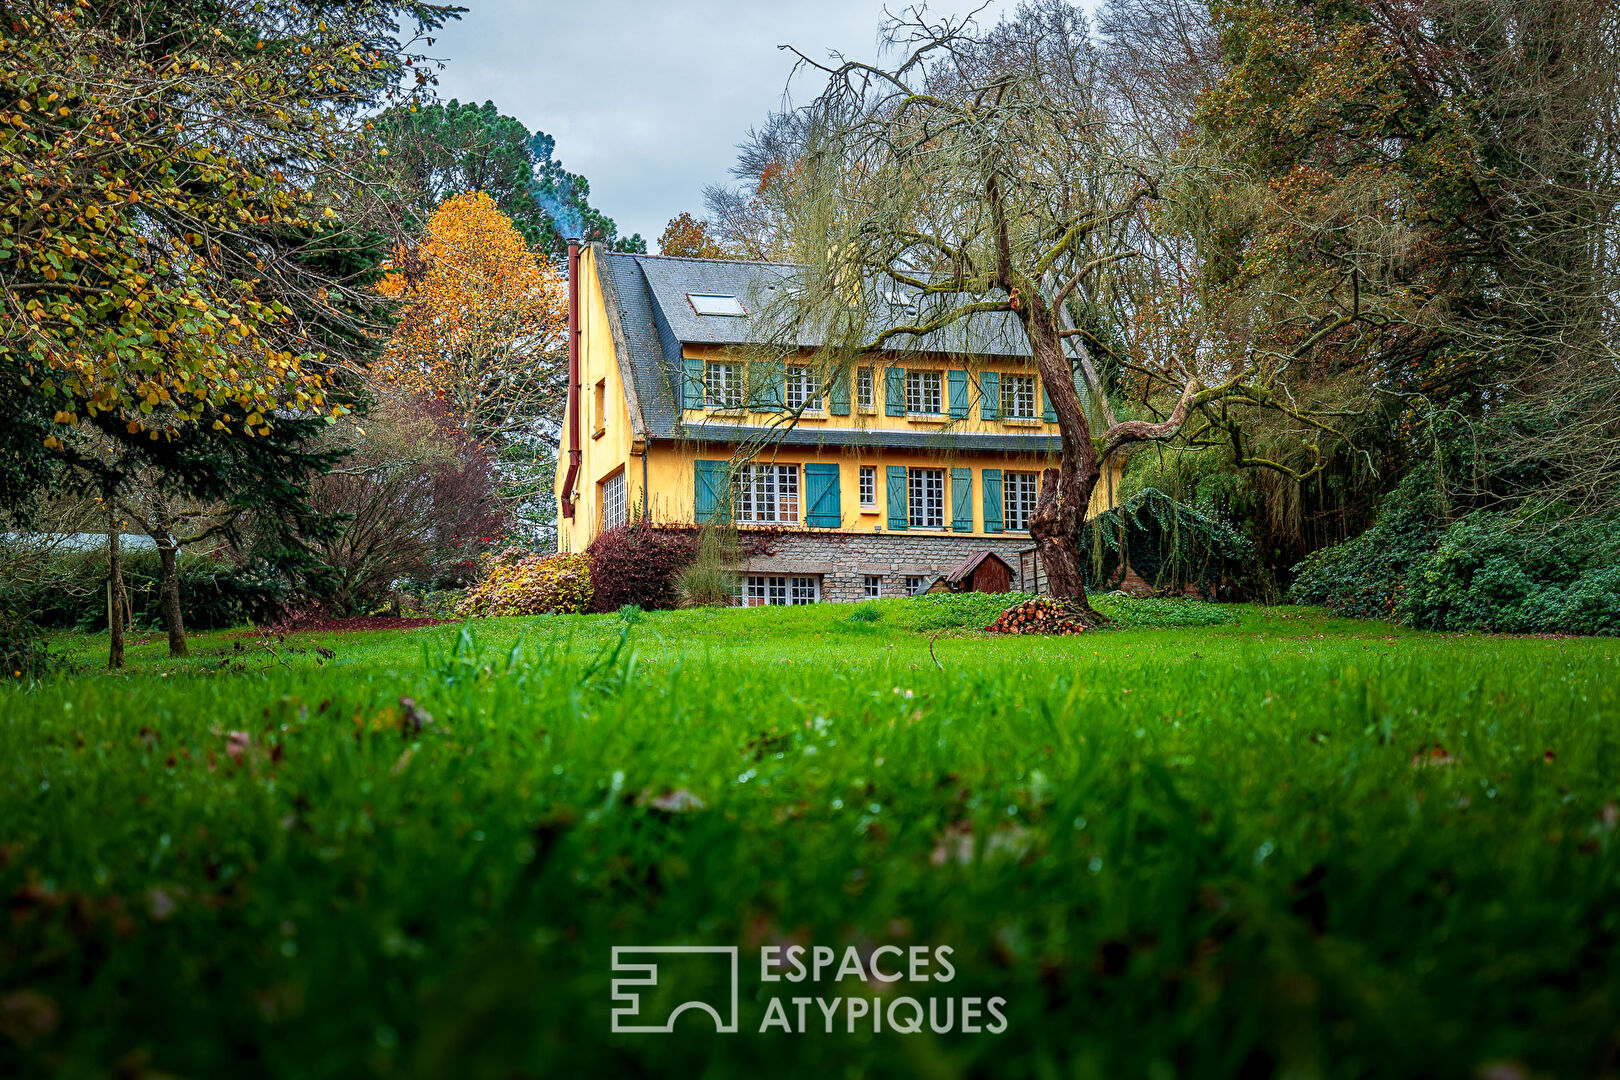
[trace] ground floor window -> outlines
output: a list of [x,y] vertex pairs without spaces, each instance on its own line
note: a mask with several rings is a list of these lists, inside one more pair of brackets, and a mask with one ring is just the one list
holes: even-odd
[[602,529],[606,531],[624,525],[626,521],[625,473],[621,471],[601,483]]
[[882,577],[879,575],[864,575],[864,590],[866,598],[880,598],[882,594]]
[[909,469],[908,477],[909,525],[914,528],[944,528],[944,469]]
[[806,576],[783,576],[747,575],[740,579],[740,597],[744,606],[803,605],[815,603],[820,600],[820,582],[818,578]]
[[920,575],[907,575],[905,578],[905,584],[908,595],[916,595],[922,592],[927,586],[930,579],[926,576]]
[[1011,531],[1029,531],[1030,522],[1036,503],[1038,474],[1033,472],[1006,471],[1003,480],[1005,530]]

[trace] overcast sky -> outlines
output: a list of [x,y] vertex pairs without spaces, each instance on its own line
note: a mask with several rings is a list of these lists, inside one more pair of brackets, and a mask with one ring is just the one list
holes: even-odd
[[[614,219],[623,235],[639,231],[654,254],[665,222],[685,209],[701,216],[703,185],[728,179],[738,140],[780,103],[793,60],[776,47],[788,42],[817,57],[834,48],[869,60],[874,54],[882,0],[550,0],[460,0],[470,11],[438,37],[430,52],[448,61],[439,78],[442,97],[493,103],[503,112],[556,138],[556,155],[566,168],[589,178],[592,205]],[[947,0],[930,4],[930,11],[963,13],[978,5]],[[980,19],[994,21],[1007,0],[993,3]],[[802,80],[795,93],[808,97],[814,84]]]

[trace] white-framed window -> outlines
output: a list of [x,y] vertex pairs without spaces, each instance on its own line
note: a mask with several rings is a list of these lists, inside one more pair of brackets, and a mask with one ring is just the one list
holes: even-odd
[[1036,415],[1036,378],[1031,375],[1002,374],[1000,378],[1001,416],[1007,419],[1034,419]]
[[820,578],[808,576],[787,576],[747,575],[741,579],[739,591],[743,606],[791,606],[812,604],[820,600]]
[[922,575],[907,575],[905,578],[905,584],[907,595],[916,595],[922,592],[927,586],[929,578]]
[[734,498],[737,521],[742,522],[797,522],[799,518],[799,467],[795,465],[742,465],[736,471]]
[[821,409],[819,381],[815,372],[809,367],[797,365],[789,365],[786,369],[785,399],[787,408],[791,410],[805,409],[813,411]]
[[909,525],[914,528],[944,528],[944,501],[945,473],[943,469],[912,468],[908,472]]
[[1029,531],[1031,517],[1035,508],[1038,491],[1038,474],[1033,472],[1005,471],[1003,475],[1004,528],[1009,531]]
[[860,505],[864,507],[875,507],[877,503],[877,467],[864,465],[859,467],[859,489]]
[[856,394],[857,408],[865,410],[875,409],[874,380],[874,372],[872,367],[860,367],[856,373]]
[[907,411],[911,413],[936,414],[943,412],[942,391],[942,376],[940,371],[921,371],[907,370],[906,375],[906,399]]
[[883,579],[881,575],[864,575],[864,595],[868,598],[882,598],[882,585]]
[[705,362],[705,403],[709,408],[740,409],[745,406],[744,365],[737,363]]
[[606,531],[626,524],[626,503],[625,474],[622,470],[601,483],[602,530]]

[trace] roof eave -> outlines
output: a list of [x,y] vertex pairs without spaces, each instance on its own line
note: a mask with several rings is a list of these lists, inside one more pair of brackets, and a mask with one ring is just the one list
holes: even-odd
[[627,337],[623,326],[616,286],[605,265],[606,246],[600,242],[592,242],[590,246],[597,279],[602,292],[610,335],[631,423],[633,440],[644,444],[648,437],[648,431],[637,388]]

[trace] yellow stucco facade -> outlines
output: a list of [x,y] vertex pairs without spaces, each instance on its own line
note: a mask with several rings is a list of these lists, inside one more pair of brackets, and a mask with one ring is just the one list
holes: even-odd
[[[1055,462],[1055,455],[953,447],[961,435],[988,436],[975,441],[992,444],[1001,436],[1058,435],[1057,425],[1041,419],[1038,393],[1034,419],[1005,420],[981,417],[980,394],[984,373],[1033,376],[1033,361],[1010,356],[970,364],[960,357],[914,354],[872,361],[872,403],[861,406],[858,377],[851,380],[848,415],[835,415],[827,408],[807,412],[794,423],[792,441],[758,438],[757,431],[781,420],[780,410],[681,408],[682,438],[648,438],[634,430],[625,383],[635,373],[618,353],[603,288],[598,248],[583,249],[579,267],[580,459],[573,517],[559,515],[559,551],[583,551],[604,529],[604,519],[687,525],[697,520],[698,461],[730,461],[740,440],[729,428],[754,428],[752,462],[795,467],[805,479],[804,465],[837,467],[838,524],[813,531],[873,534],[892,530],[885,484],[891,468],[943,470],[947,481],[945,522],[938,530],[906,526],[911,534],[1016,539],[1018,530],[987,528],[983,471],[1033,473]],[[885,401],[886,369],[893,364],[914,371],[968,370],[970,384],[967,416],[890,414]],[[739,362],[736,352],[724,346],[683,344],[682,361]],[[961,470],[970,470],[971,529],[950,512]],[[1092,512],[1112,507],[1120,469],[1114,462],[1095,491]],[[885,433],[906,432],[938,441],[938,446],[880,447]],[[565,426],[556,489],[560,508],[564,498],[570,436]],[[860,467],[876,468],[876,499],[863,503]],[[806,484],[800,479],[796,524],[809,529]]]

